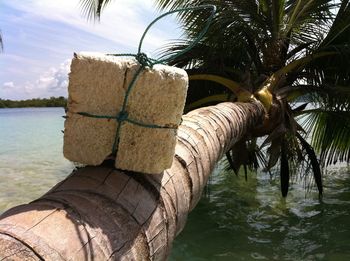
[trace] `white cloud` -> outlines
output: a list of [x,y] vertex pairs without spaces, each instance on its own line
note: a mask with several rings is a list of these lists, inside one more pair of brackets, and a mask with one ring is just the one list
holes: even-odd
[[[11,1],[5,1],[7,5],[26,13],[26,20],[29,15],[31,19],[45,19],[60,22],[98,36],[115,42],[118,46],[122,46],[135,49],[145,28],[151,20],[157,16],[156,8],[151,0],[147,1],[141,0],[119,0],[111,3],[103,12],[100,23],[87,20],[82,14],[82,7],[79,5],[80,1],[64,0],[57,1],[49,0],[29,0],[25,1],[19,0],[13,0]],[[174,30],[169,29],[165,31],[159,32],[155,31],[145,39],[145,45],[146,49],[159,47],[163,39],[174,39]],[[171,22],[163,20],[163,23],[171,24]]]
[[6,88],[10,88],[14,87],[14,83],[11,81],[9,82],[7,82],[3,83],[3,87]]
[[25,84],[24,89],[30,96],[34,97],[63,96],[67,96],[68,76],[70,70],[70,66],[71,60],[66,60],[57,67],[53,67],[48,70],[41,75],[34,83],[29,83]]
[[38,79],[32,82],[27,82],[22,85],[15,84],[14,82],[6,82],[2,85],[5,87],[0,90],[0,97],[14,99],[24,99],[41,97],[62,96],[67,96],[68,76],[70,69],[70,64],[71,60],[66,60],[57,67],[53,67],[48,70],[40,75]]

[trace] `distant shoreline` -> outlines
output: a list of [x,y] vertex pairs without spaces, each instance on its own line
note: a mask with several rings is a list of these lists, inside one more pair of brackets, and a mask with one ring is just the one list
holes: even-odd
[[65,108],[67,104],[67,100],[65,97],[61,96],[59,97],[41,98],[37,98],[25,100],[17,100],[1,99],[0,97],[0,108],[41,108],[46,107],[44,108],[55,107],[61,107]]

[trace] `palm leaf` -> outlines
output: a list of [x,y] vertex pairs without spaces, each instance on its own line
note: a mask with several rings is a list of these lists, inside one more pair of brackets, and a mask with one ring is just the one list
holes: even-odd
[[340,5],[331,0],[292,0],[287,2],[287,7],[286,12],[288,15],[286,26],[285,35],[289,34],[291,32],[296,32],[298,31],[303,33],[299,39],[300,41],[305,43],[304,39],[308,41],[310,37],[314,39],[318,39],[316,33],[324,28],[326,30],[327,25],[334,17],[332,10],[333,9]]
[[0,30],[0,49],[3,50],[3,40],[2,35]]
[[320,166],[315,153],[313,149],[309,143],[298,133],[297,132],[297,137],[299,140],[302,146],[305,150],[311,162],[312,169],[313,171],[314,179],[316,183],[319,193],[320,196],[322,196],[323,192],[322,176]]
[[350,5],[349,0],[342,0],[338,11],[333,23],[328,32],[326,37],[324,39],[320,45],[321,48],[334,45],[345,42],[349,43],[350,35],[349,36],[350,28]]
[[329,51],[327,52],[320,52],[308,55],[299,59],[293,61],[281,68],[270,76],[266,81],[265,85],[268,85],[269,92],[279,88],[284,87],[283,83],[284,77],[288,74],[294,74],[303,71],[304,68],[309,64],[313,62],[318,59],[320,59],[324,57],[332,57],[338,54],[334,51]]
[[265,170],[269,170],[276,165],[281,154],[281,146],[282,138],[276,138],[271,141],[271,145],[270,146],[267,150],[267,154],[269,155],[269,159]]
[[[238,175],[239,170],[242,165],[245,166],[249,164],[249,153],[246,141],[247,140],[243,139],[239,141],[233,146],[228,154],[225,155],[229,157],[228,162],[229,160],[230,166],[236,175]],[[246,166],[245,168],[245,174],[246,172]]]
[[331,110],[330,109],[318,109],[308,110],[304,112],[307,116],[304,124],[306,129],[312,133],[312,145],[320,155],[321,159],[321,163],[325,165],[334,164],[340,161],[345,161],[350,162],[350,112],[337,109]]
[[304,103],[300,105],[293,109],[293,113],[302,111],[307,107],[308,103]]
[[286,145],[284,140],[283,139],[280,153],[281,153],[280,160],[280,178],[281,192],[283,197],[286,197],[288,193],[289,187],[290,172],[289,168],[289,164],[287,154],[287,150]]
[[236,167],[234,162],[232,158],[232,150],[228,150],[230,151],[226,152],[226,158],[229,164],[229,168],[234,171],[234,172],[236,176],[238,175],[238,171],[237,167]]
[[306,49],[311,46],[311,45],[316,43],[316,41],[309,41],[311,42],[307,42],[303,44],[297,46],[293,49],[289,51],[287,55],[287,59],[291,58],[298,53],[305,50]]
[[[207,33],[202,42],[209,47],[208,50],[213,50],[209,53],[206,53],[205,57],[213,57],[212,53],[216,53],[217,57],[229,57],[232,65],[234,61],[234,66],[243,66],[250,64],[252,60],[257,68],[261,68],[261,62],[259,57],[257,36],[265,33],[261,28],[266,26],[265,19],[258,13],[258,7],[254,1],[224,1],[220,2],[214,1],[178,1],[158,1],[159,8],[175,9],[181,6],[186,6],[212,3],[217,5],[218,9],[217,13]],[[191,13],[186,15],[182,14],[179,18],[185,26],[186,32],[190,39],[195,37],[201,29],[203,22],[208,18],[204,12],[199,14]],[[249,10],[249,15],[244,11]],[[253,27],[251,23],[256,24]]]
[[226,154],[230,169],[232,169],[237,176],[239,171],[242,166],[244,167],[245,177],[247,180],[247,169],[254,170],[258,169],[261,166],[266,166],[267,164],[265,156],[259,148],[257,144],[257,140],[258,139],[254,138],[249,140],[243,139],[236,143]]
[[80,0],[80,4],[82,9],[83,14],[89,19],[96,20],[96,19],[99,20],[101,16],[102,11],[108,4],[112,2],[112,0]]

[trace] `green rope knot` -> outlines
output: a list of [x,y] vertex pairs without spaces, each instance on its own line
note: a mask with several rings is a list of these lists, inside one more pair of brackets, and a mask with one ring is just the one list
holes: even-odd
[[122,122],[127,120],[128,118],[128,112],[124,110],[121,110],[116,117],[117,121],[121,123]]
[[148,67],[152,68],[154,64],[153,63],[153,62],[145,53],[141,52],[139,53],[135,56],[135,57],[138,62],[144,67],[148,66]]
[[[173,60],[187,52],[193,48],[202,38],[209,28],[215,14],[216,10],[216,6],[212,5],[200,5],[202,6],[197,6],[178,9],[171,11],[165,13],[153,20],[148,26],[144,32],[140,40],[137,54],[108,54],[106,55],[119,56],[131,56],[135,58],[139,63],[141,65],[134,75],[125,93],[122,108],[116,116],[102,115],[96,115],[84,112],[77,112],[77,114],[88,117],[103,119],[114,119],[119,123],[116,130],[116,133],[112,149],[112,153],[116,156],[118,151],[118,146],[120,138],[121,127],[124,121],[141,127],[150,128],[157,128],[176,129],[176,127],[168,126],[161,126],[153,124],[144,123],[140,121],[134,119],[130,119],[127,110],[126,112],[127,104],[128,100],[131,92],[138,78],[145,67],[152,68],[154,64],[159,64],[168,62]],[[193,41],[193,42],[181,51],[170,56],[159,60],[150,58],[143,52],[141,50],[142,44],[145,37],[149,29],[159,20],[165,16],[176,13],[193,10],[202,10],[205,9],[211,9],[211,13],[203,29],[199,34]]]

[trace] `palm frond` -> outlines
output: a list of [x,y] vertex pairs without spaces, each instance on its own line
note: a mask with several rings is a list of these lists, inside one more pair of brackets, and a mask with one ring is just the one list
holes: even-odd
[[290,172],[288,159],[287,152],[286,144],[284,140],[283,139],[280,152],[281,156],[280,157],[280,180],[281,192],[283,197],[286,197],[288,193],[289,187]]
[[83,14],[85,16],[90,20],[99,20],[101,16],[102,11],[106,6],[112,2],[112,0],[80,0],[80,3]]
[[342,0],[340,6],[336,16],[333,23],[328,31],[327,35],[324,39],[320,45],[320,48],[324,48],[328,46],[336,45],[345,43],[349,44],[350,36],[350,5],[349,0]]
[[[303,36],[314,35],[318,28],[323,27],[328,24],[334,17],[332,10],[336,8],[340,4],[338,4],[331,0],[288,0],[287,3],[287,12],[288,16],[287,20],[285,33],[287,34],[293,31],[295,32],[302,31],[305,33],[312,33]],[[309,30],[311,29],[317,29],[315,30]]]
[[299,45],[295,47],[295,48],[288,52],[287,57],[287,59],[293,58],[292,57],[300,52],[305,50],[306,49],[311,45],[316,43],[316,41],[309,41],[311,42],[307,42]]
[[349,110],[341,110],[334,107],[332,111],[328,108],[319,108],[305,111],[307,117],[304,124],[305,128],[312,133],[312,145],[320,155],[320,160],[323,165],[328,165],[337,163],[339,161],[345,161],[350,162],[350,114]]
[[[243,61],[252,61],[257,68],[261,68],[261,62],[258,49],[258,43],[266,40],[258,41],[259,37],[267,38],[267,30],[269,30],[266,23],[266,17],[261,15],[258,6],[255,1],[175,1],[157,1],[159,8],[175,9],[181,6],[187,6],[204,4],[214,4],[218,6],[217,14],[214,18],[212,23],[207,33],[202,42],[209,48],[219,54],[225,54],[225,57],[236,58],[236,64],[251,64]],[[208,15],[204,12],[191,12],[178,15],[180,20],[184,24],[186,33],[189,39],[196,37],[203,26],[203,21],[206,21]],[[232,53],[232,55],[226,54],[226,52]],[[249,13],[245,12],[249,9]]]
[[[323,57],[313,61],[305,68],[308,75],[307,79],[308,83],[320,87],[321,92],[319,96],[327,99],[320,102],[329,104],[331,108],[334,104],[330,102],[330,97],[336,97],[338,93],[338,86],[350,86],[350,5],[349,0],[345,0],[341,2],[339,10],[331,27],[330,28],[328,33],[322,42],[318,46],[316,51],[328,51],[335,52],[335,55],[331,57]],[[345,99],[335,99],[344,104]],[[329,95],[326,96],[322,95],[326,91]],[[334,94],[331,93],[330,90],[334,90]]]
[[302,146],[306,152],[310,160],[315,182],[317,186],[319,193],[320,196],[322,196],[323,192],[322,175],[319,163],[315,153],[313,149],[309,143],[298,133],[297,132],[297,137],[299,140]]
[[3,40],[2,35],[0,30],[0,48],[2,52],[3,50]]
[[245,174],[247,180],[247,169],[254,170],[258,169],[259,167],[263,167],[267,165],[266,161],[265,156],[257,144],[257,140],[258,139],[254,138],[249,140],[243,139],[236,143],[226,154],[230,169],[232,169],[237,176],[239,171],[243,165]]
[[293,113],[299,112],[305,110],[306,106],[307,108],[308,103],[304,103],[300,105],[293,109]]

